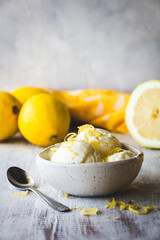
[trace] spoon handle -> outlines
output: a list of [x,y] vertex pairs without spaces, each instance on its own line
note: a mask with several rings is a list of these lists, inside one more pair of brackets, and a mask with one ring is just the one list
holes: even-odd
[[32,188],[27,189],[30,190],[35,193],[43,200],[51,207],[56,210],[61,212],[68,211],[69,209],[68,207],[64,205],[49,197],[45,195],[36,189]]

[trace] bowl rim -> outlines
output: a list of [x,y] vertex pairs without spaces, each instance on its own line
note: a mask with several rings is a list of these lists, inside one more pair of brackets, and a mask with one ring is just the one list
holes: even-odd
[[[138,152],[135,156],[128,159],[123,160],[119,160],[111,162],[101,162],[83,163],[78,163],[74,164],[70,163],[56,163],[46,159],[40,156],[40,154],[56,145],[56,144],[50,146],[44,149],[37,154],[36,157],[37,160],[47,164],[50,164],[58,167],[80,167],[84,166],[88,167],[93,166],[103,166],[115,165],[120,165],[124,164],[129,163],[135,160],[135,161],[139,161],[143,162],[144,153],[140,149],[129,144],[128,144],[121,142],[122,146],[127,146],[132,148],[138,151],[139,153]],[[57,144],[59,144],[58,142]]]

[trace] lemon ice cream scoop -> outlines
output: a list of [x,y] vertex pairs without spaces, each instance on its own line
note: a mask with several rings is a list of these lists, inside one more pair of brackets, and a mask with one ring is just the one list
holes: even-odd
[[107,156],[107,161],[110,162],[116,161],[129,159],[135,156],[135,154],[129,150],[124,150],[122,151],[117,153],[113,153],[115,154],[109,156],[108,158]]
[[61,143],[61,146],[57,149],[52,149],[53,153],[51,160],[52,161],[56,163],[74,164],[81,163],[82,163],[103,162],[104,160],[99,152],[98,152],[88,143],[81,141],[75,141],[71,142],[65,142]]
[[109,152],[114,149],[117,148],[121,148],[121,145],[118,139],[115,137],[109,132],[103,129],[97,128],[95,128],[91,125],[86,124],[79,127],[78,135],[77,136],[77,140],[80,140],[91,144],[93,148],[103,155],[104,157],[108,156]]

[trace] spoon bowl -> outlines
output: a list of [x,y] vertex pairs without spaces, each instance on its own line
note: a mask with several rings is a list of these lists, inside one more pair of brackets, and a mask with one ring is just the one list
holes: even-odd
[[32,177],[24,170],[18,167],[12,166],[14,167],[10,167],[7,171],[7,177],[10,183],[16,187],[17,188],[22,190],[26,190],[26,189],[34,187],[35,183]]

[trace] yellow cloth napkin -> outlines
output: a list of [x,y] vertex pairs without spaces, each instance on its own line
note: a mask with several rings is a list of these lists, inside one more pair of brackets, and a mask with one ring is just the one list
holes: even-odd
[[61,91],[53,90],[49,90],[56,96],[64,103],[65,103],[69,110],[73,120],[81,121],[83,122],[92,124],[99,127],[105,128],[109,130],[124,133],[128,132],[125,122],[125,111],[130,95],[126,93],[115,91],[109,90],[89,89],[81,90]]

